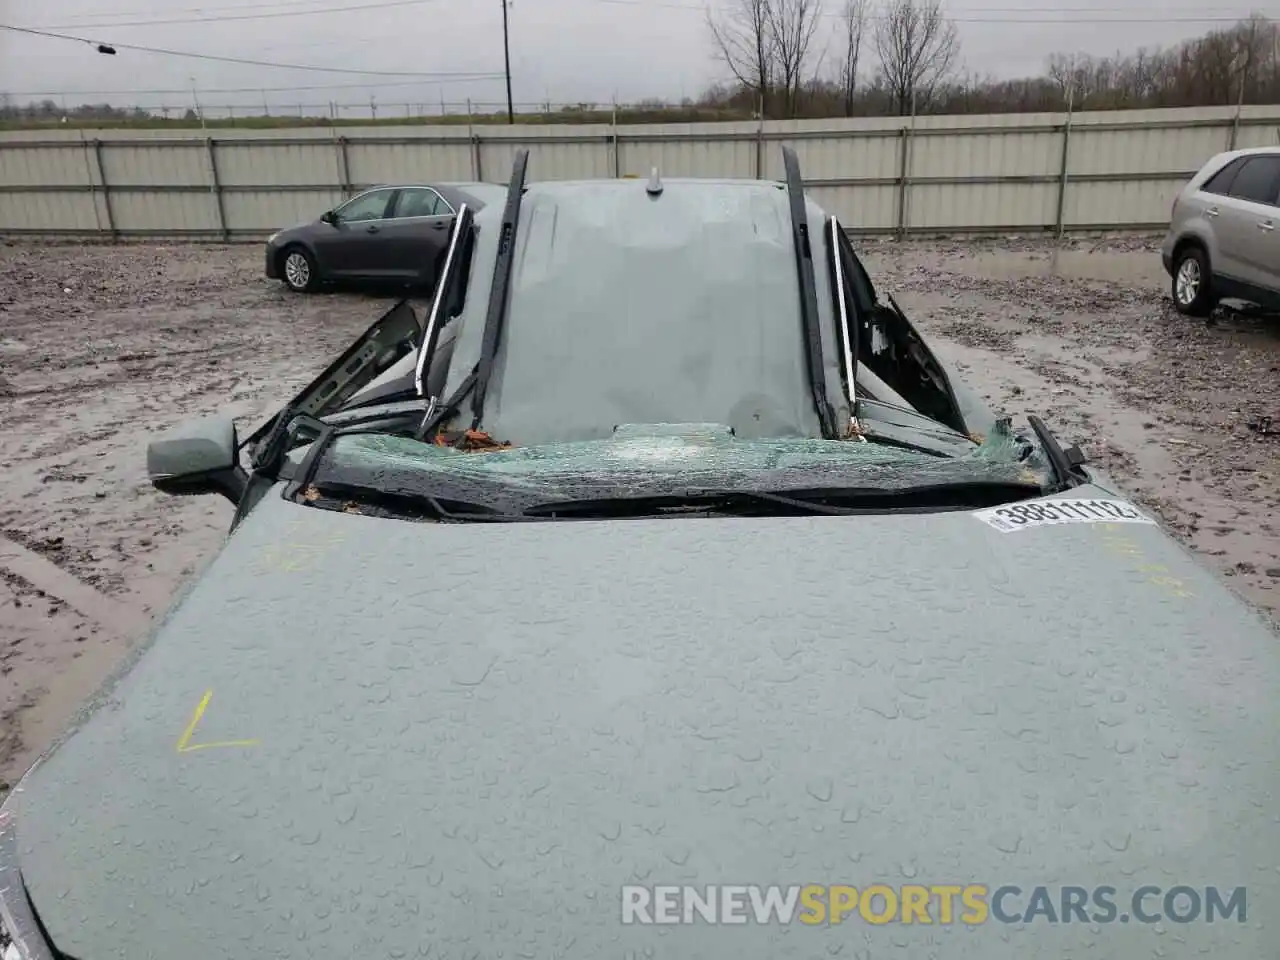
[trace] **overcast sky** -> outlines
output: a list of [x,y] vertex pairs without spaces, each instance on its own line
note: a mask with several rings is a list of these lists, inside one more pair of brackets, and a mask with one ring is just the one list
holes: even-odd
[[[502,73],[502,0],[243,0],[0,0],[0,23],[40,28],[100,40],[246,59],[366,71],[448,74]],[[367,109],[371,94],[382,112],[404,113],[404,104],[504,100],[502,78],[432,81],[405,76],[373,77],[213,62],[120,49],[112,58],[82,44],[0,31],[0,92],[10,92],[16,101],[65,93],[68,105],[84,102],[189,106],[193,80],[202,103],[262,106],[264,97],[277,111],[338,101]],[[706,25],[705,0],[513,0],[509,9],[515,101],[601,102],[694,96],[726,73],[714,57]],[[1231,0],[1022,0],[947,0],[947,9],[958,22],[964,68],[1003,77],[1040,73],[1051,52],[1112,53],[1119,49],[1172,44],[1248,15],[1250,7]],[[825,0],[827,34],[834,34],[843,0]],[[1280,0],[1252,7],[1270,17],[1280,13]],[[144,24],[142,20],[203,20],[199,22]],[[228,88],[253,88],[253,92],[228,92]],[[333,10],[369,5],[369,10]],[[734,0],[710,0],[714,7]]]

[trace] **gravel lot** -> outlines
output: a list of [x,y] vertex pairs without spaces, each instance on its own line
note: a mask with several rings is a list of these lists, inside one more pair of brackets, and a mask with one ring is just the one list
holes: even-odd
[[[258,246],[9,244],[0,248],[0,462],[5,480],[0,497],[0,793],[67,722],[78,702],[98,684],[185,578],[216,550],[230,520],[230,505],[218,498],[166,498],[145,482],[144,444],[151,433],[187,417],[228,409],[250,431],[395,299],[353,292],[296,297],[262,277]],[[995,241],[959,240],[861,244],[873,274],[997,406],[1016,416],[1035,412],[1120,481],[1242,594],[1273,615],[1280,613],[1280,436],[1263,437],[1247,426],[1251,416],[1280,414],[1280,321],[1223,311],[1214,325],[1186,320],[1173,312],[1152,238],[1068,241],[1010,237]]]

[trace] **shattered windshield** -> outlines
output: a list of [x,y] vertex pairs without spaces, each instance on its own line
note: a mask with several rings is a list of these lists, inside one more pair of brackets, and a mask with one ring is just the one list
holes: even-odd
[[1026,495],[1037,494],[1049,470],[1029,445],[1009,432],[994,432],[965,456],[943,456],[882,444],[797,438],[743,439],[716,425],[620,427],[610,438],[468,452],[387,434],[359,433],[335,437],[312,473],[307,499],[315,505],[340,508],[353,491],[376,491],[392,497],[440,497],[515,514],[547,503],[608,499],[697,496],[708,492],[794,494],[859,490],[892,494],[943,487],[1026,486]]

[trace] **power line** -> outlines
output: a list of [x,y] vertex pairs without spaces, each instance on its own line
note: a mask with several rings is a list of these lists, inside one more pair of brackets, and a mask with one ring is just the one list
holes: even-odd
[[[1235,23],[1248,18],[1250,14],[1231,16],[1219,15],[1171,17],[1166,15],[1135,17],[1058,18],[1028,17],[993,17],[945,16],[948,21],[960,23],[1027,24],[1057,24],[1114,23],[1118,24],[1191,23]],[[707,11],[708,7],[658,0],[590,0],[595,3],[624,6],[656,7],[702,13]],[[1054,11],[1068,14],[1078,12],[1108,13],[1108,8],[1044,8],[1032,9],[1012,8],[990,8],[989,12],[1023,12],[1034,15]],[[870,12],[863,18],[868,21],[879,21],[888,19],[887,15]],[[836,11],[821,11],[820,16],[843,19],[844,14]],[[979,7],[972,12],[984,12]]]
[[[272,68],[352,75],[406,77],[419,77],[432,80],[462,80],[489,79],[505,74],[492,72],[484,73],[430,73],[410,71],[378,71],[282,63],[175,50],[132,44],[113,42],[112,47],[162,55],[202,60]],[[49,38],[94,45],[100,42],[89,38],[56,33],[7,24],[0,24],[0,29]]]
[[[213,6],[205,5],[196,7],[157,9],[133,9],[81,14],[76,17],[76,21],[97,20],[131,16],[154,16],[159,14],[192,13],[202,14],[229,10],[252,9],[311,6],[328,2],[328,0],[271,0],[266,3],[242,3]],[[84,26],[100,26],[104,24],[80,24]],[[46,24],[35,25],[43,29]]]
[[[1008,17],[992,18],[948,17],[952,22],[978,24],[984,23],[1003,24],[1049,24],[1058,25],[1091,24],[1150,24],[1173,23],[1199,24],[1220,23],[1237,23],[1246,17],[1218,16],[1171,17],[1167,16],[1147,17],[1073,17],[1069,19],[1061,18],[1012,18]],[[876,16],[866,18],[872,20],[883,20],[887,17]]]
[[[413,87],[436,83],[455,82],[451,80],[433,81],[412,80],[408,81],[372,81],[361,83],[282,86],[265,85],[242,87],[199,87],[200,95],[211,94],[238,93],[254,94],[278,92],[298,92],[323,90],[374,89]],[[191,95],[190,86],[183,88],[166,89],[88,90],[50,90],[4,91],[13,96],[44,96],[48,97],[83,96],[108,97],[142,95]],[[499,80],[504,77],[502,72],[475,79]]]
[[[358,11],[417,5],[434,2],[437,0],[381,0],[373,3],[320,8],[312,10],[263,12],[225,16],[219,16],[125,21],[93,26],[106,26],[111,28],[218,22],[256,20]],[[87,25],[73,23],[52,25],[46,28],[51,30],[74,29],[83,29]]]
[[[1005,13],[1095,13],[1148,11],[1150,7],[1139,6],[1133,7],[1124,7],[1112,5],[1081,7],[1057,6],[1028,8],[1024,7],[981,7],[969,8],[964,12],[976,14]],[[1193,6],[1184,7],[1164,7],[1165,11],[1178,10],[1189,11],[1203,9],[1203,6]],[[1247,19],[1251,14],[1242,12],[1237,16],[1241,19]]]
[[[1146,8],[1056,6],[1035,8],[1003,7],[970,8],[962,15],[947,18],[959,23],[1022,23],[1037,24],[1069,22],[1074,23],[1206,23],[1235,22],[1249,18],[1252,13],[1168,16],[1173,8],[1166,8],[1163,16],[1115,16],[1128,11],[1139,11]],[[118,21],[88,24],[79,21],[67,24],[41,25],[31,28],[52,30],[96,28],[103,26],[120,27],[151,26],[267,19],[368,10],[429,3],[437,0],[380,0],[374,3],[323,7],[301,10],[291,8],[313,5],[321,0],[282,0],[267,5],[274,8],[287,7],[291,9],[262,11],[262,4],[245,4],[215,9],[220,11],[209,16]],[[651,7],[705,13],[708,7],[669,0],[589,0],[596,3],[611,5]],[[134,10],[87,15],[99,18],[149,14],[155,12]],[[164,11],[168,13],[213,13],[208,6]],[[1089,18],[1074,16],[1068,21],[1043,14],[1082,14],[1103,14]],[[223,15],[227,9],[253,9],[254,13]],[[864,19],[873,21],[886,19],[883,14],[868,12]],[[823,17],[842,18],[843,14],[836,11],[821,11]],[[1027,14],[1031,16],[989,16],[992,14]],[[1184,6],[1183,10],[1195,10],[1200,8]]]
[[[81,14],[76,17],[76,26],[96,26],[100,24],[85,24],[80,21],[109,19],[132,16],[154,16],[160,14],[220,14],[229,10],[261,10],[264,6],[270,8],[294,8],[324,3],[328,0],[272,0],[267,3],[238,3],[212,7],[205,5],[196,7],[131,9]],[[968,8],[966,14],[1051,13],[1095,13],[1147,11],[1150,7],[1143,5],[1125,7],[1113,4],[1098,6],[978,7]],[[625,5],[655,6],[667,8],[703,12],[707,7],[682,3],[675,3],[664,0],[594,0],[601,3],[616,2]],[[1202,4],[1180,7],[1161,7],[1166,12],[1179,10],[1196,11],[1203,9]],[[65,29],[60,26],[37,24],[38,28]],[[826,11],[824,16],[843,17],[842,13]],[[1242,11],[1238,18],[1246,19],[1252,14]],[[312,11],[297,11],[302,15]],[[326,12],[321,8],[314,12]]]

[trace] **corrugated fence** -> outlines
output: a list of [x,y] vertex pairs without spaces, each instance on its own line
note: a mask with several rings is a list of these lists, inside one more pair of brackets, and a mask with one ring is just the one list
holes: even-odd
[[796,148],[807,185],[817,201],[839,216],[852,232],[879,234],[1157,229],[1167,222],[1171,201],[1182,184],[1213,154],[1236,147],[1280,145],[1280,105],[1267,107],[1048,114],[625,126],[404,126],[274,129],[223,129],[178,137],[162,129],[16,131],[0,134],[0,233],[124,237],[166,236],[217,239],[257,239],[280,227],[314,218],[352,193],[374,184],[403,181],[506,181],[516,150],[529,148],[531,180],[644,176],[656,165],[666,177],[781,178],[781,143]]

